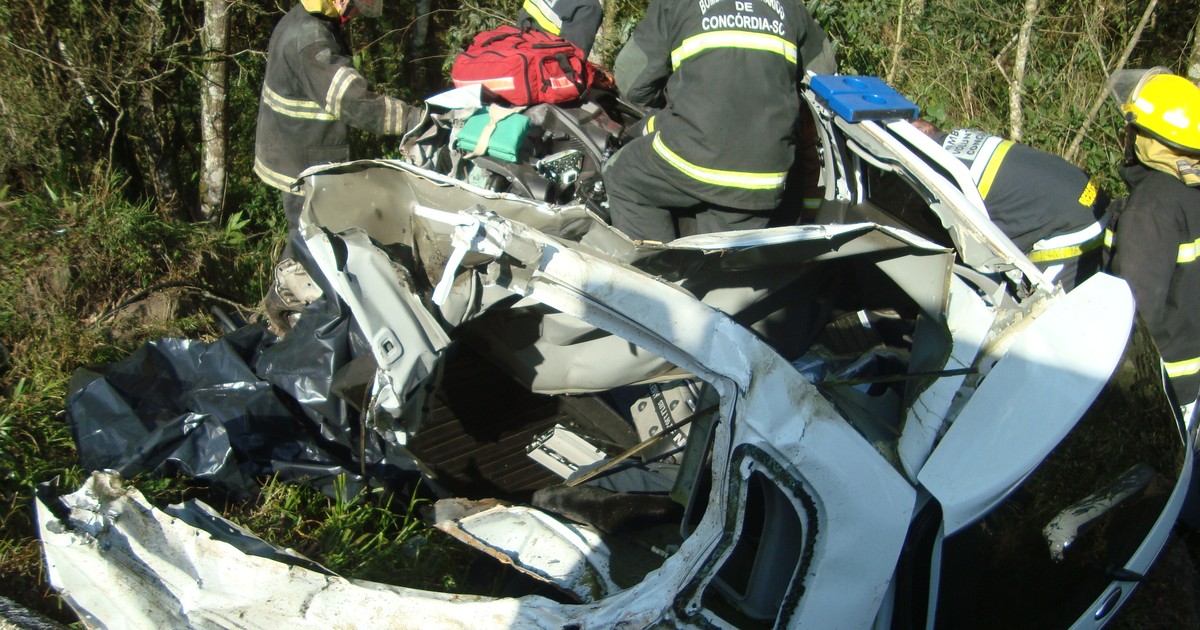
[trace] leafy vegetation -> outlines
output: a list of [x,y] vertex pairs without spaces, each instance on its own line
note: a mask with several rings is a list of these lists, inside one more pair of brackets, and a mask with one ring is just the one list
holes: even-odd
[[[73,619],[46,587],[31,509],[33,486],[57,477],[62,487],[76,487],[82,478],[64,416],[68,384],[75,368],[121,359],[145,340],[166,336],[211,338],[220,333],[205,308],[213,303],[253,318],[286,230],[276,194],[252,175],[254,125],[269,33],[290,2],[230,2],[229,46],[225,51],[204,51],[198,37],[205,3],[182,0],[119,4],[95,0],[33,0],[0,7],[0,198],[0,592],[63,620]],[[1010,131],[1015,49],[1024,4],[991,0],[811,0],[809,7],[836,42],[842,73],[882,75],[921,106],[924,115],[943,127],[970,126],[1005,135]],[[1080,151],[1072,158],[1120,196],[1122,186],[1115,174],[1118,119],[1109,106],[1088,122],[1106,76],[1131,44],[1128,67],[1164,65],[1181,72],[1197,51],[1194,0],[1160,0],[1143,31],[1137,28],[1150,1],[1041,0],[1019,98],[1023,141],[1054,153],[1066,153],[1081,133]],[[232,504],[183,479],[146,479],[135,482],[156,502],[201,496],[276,543],[295,548],[347,575],[459,590],[467,560],[414,517],[417,505],[374,494],[330,497],[268,479],[254,501]],[[444,87],[452,57],[475,33],[514,17],[520,0],[390,1],[381,20],[355,22],[351,28],[357,64],[379,90],[414,100]],[[214,223],[190,221],[199,197],[201,62],[216,57],[228,65],[226,185],[223,213]],[[609,64],[645,10],[647,0],[607,0],[605,23],[593,56]],[[354,147],[360,155],[392,155],[388,139],[358,137]]]

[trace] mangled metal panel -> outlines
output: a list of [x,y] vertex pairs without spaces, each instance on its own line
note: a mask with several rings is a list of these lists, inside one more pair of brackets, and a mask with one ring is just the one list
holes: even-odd
[[[966,264],[981,271],[1000,272],[1016,268],[1034,285],[1053,290],[1042,274],[989,219],[984,205],[975,186],[965,185],[972,180],[963,176],[964,167],[905,120],[883,124],[871,121],[852,123],[835,117],[832,122],[838,129],[855,154],[885,170],[898,173],[928,193],[930,205],[954,240],[956,249]],[[930,161],[954,175],[957,181],[952,183],[932,169]],[[924,153],[924,158],[918,155],[897,138],[901,138]]]
[[[379,408],[395,418],[401,416],[414,393],[421,392],[423,384],[435,372],[438,355],[451,341],[441,326],[423,306],[407,270],[391,261],[382,251],[371,245],[366,232],[352,228],[338,236],[338,248],[333,246],[324,232],[317,234],[310,243],[310,250],[338,295],[351,309],[364,332],[379,369],[379,377],[374,380],[370,408]],[[420,418],[410,418],[408,429],[414,431]],[[373,322],[369,328],[361,326],[361,322]],[[315,246],[323,240],[325,246]]]
[[[773,479],[786,480],[797,512],[804,511],[814,543],[803,570],[787,579],[786,616],[823,625],[847,622],[847,610],[833,602],[852,600],[860,603],[850,615],[853,625],[869,624],[882,600],[911,515],[915,492],[878,452],[841,418],[827,400],[753,333],[712,308],[650,276],[577,251],[559,248],[552,238],[492,215],[479,218],[490,234],[505,236],[491,244],[524,264],[522,271],[498,278],[497,283],[524,299],[536,301],[655,353],[701,378],[720,395],[720,415],[713,444],[712,487],[703,516],[676,552],[638,584],[590,604],[560,607],[530,596],[516,602],[460,600],[430,594],[431,602],[467,604],[445,618],[463,620],[492,619],[503,610],[510,620],[526,620],[526,611],[536,610],[539,617],[529,625],[576,623],[607,627],[624,622],[639,627],[664,622],[674,626],[699,624],[698,615],[717,621],[704,607],[704,595],[717,570],[735,550],[742,517],[730,492],[731,475],[743,477],[766,465]],[[185,590],[186,596],[153,594],[154,611],[173,611],[176,606],[161,603],[209,595],[194,593],[195,579],[154,587]],[[743,445],[752,446],[760,455],[744,467],[732,468],[727,455]],[[301,600],[337,581],[323,577],[317,585],[303,582]],[[227,611],[231,604],[204,600],[204,611]],[[277,609],[254,618],[284,619],[288,613]],[[145,574],[142,559],[120,571]],[[118,515],[116,530],[136,519]],[[79,586],[59,581],[68,591]],[[290,594],[278,601],[296,602]],[[131,538],[152,535],[142,531]]]
[[918,475],[918,480],[941,502],[948,534],[975,520],[1032,470],[1063,439],[1097,397],[1123,355],[1134,320],[1134,299],[1125,281],[1099,273],[1056,302],[1031,322],[978,387]]
[[[721,417],[714,446],[712,494],[702,522],[675,555],[640,585],[641,589],[660,578],[677,579],[678,562],[696,563],[693,554],[718,532],[724,532],[720,555],[733,551],[725,518],[738,522],[741,515],[731,514],[725,481],[733,473],[724,457],[739,444],[751,443],[780,465],[810,497],[831,497],[848,490],[861,500],[868,493],[874,497],[864,501],[821,500],[812,509],[816,529],[822,533],[819,554],[794,583],[804,594],[795,611],[818,624],[846,622],[846,610],[834,611],[822,603],[848,597],[867,603],[857,621],[868,625],[886,590],[892,569],[889,561],[877,565],[875,560],[894,555],[902,544],[915,499],[915,491],[837,412],[821,394],[758,338],[717,310],[667,288],[657,279],[628,268],[604,263],[576,250],[552,248],[548,238],[517,224],[500,231],[501,218],[489,215],[480,219],[510,239],[500,247],[519,256],[535,250],[543,253],[539,262],[521,267],[529,273],[504,277],[507,288],[655,352],[705,381],[721,394]],[[713,576],[705,571],[685,573],[683,614],[700,613],[703,588]],[[719,567],[723,556],[706,556],[706,567]],[[874,550],[863,554],[864,543]]]
[[533,577],[553,585],[573,595],[581,602],[595,602],[618,590],[610,576],[610,553],[600,536],[586,526],[562,522],[539,510],[523,506],[506,506],[488,502],[470,502],[457,499],[441,500],[434,507],[433,526],[472,547],[515,567]]
[[[534,392],[554,394],[595,392],[633,383],[664,382],[688,376],[647,349],[632,345],[536,302],[514,301],[510,292],[497,289],[497,275],[528,275],[539,256],[535,250],[499,260],[500,242],[509,241],[507,220],[536,230],[548,225],[546,248],[568,247],[654,274],[667,290],[679,290],[727,313],[771,341],[782,353],[800,353],[824,323],[820,292],[831,283],[835,267],[855,259],[869,260],[930,318],[942,319],[947,298],[952,252],[906,232],[872,224],[836,226],[797,226],[752,232],[682,238],[667,246],[634,244],[581,207],[560,208],[516,199],[497,199],[497,194],[433,177],[402,163],[364,162],[310,171],[310,206],[302,222],[314,221],[309,230],[310,249],[331,251],[362,250],[361,258],[381,258],[385,249],[396,259],[413,261],[424,277],[416,278],[417,284],[436,287],[425,291],[441,318]],[[397,232],[391,227],[378,237],[369,232],[374,244],[340,237],[335,230],[356,213],[366,214],[372,222],[409,225],[400,233],[407,241],[385,244]],[[372,330],[387,326],[386,318],[355,309],[358,323]],[[317,255],[330,274],[342,273],[332,253]],[[323,206],[340,208],[341,214],[327,216],[317,209]],[[586,244],[603,240],[620,247],[591,247]],[[372,195],[368,200],[358,196],[356,182]],[[485,230],[481,217],[500,217]],[[447,204],[436,209],[424,204],[436,199]],[[392,200],[385,202],[387,186],[392,188]],[[323,243],[326,238],[342,241],[334,246]],[[346,195],[335,204],[328,195]]]
[[[176,517],[152,507],[137,490],[122,486],[119,476],[95,472],[77,492],[61,497],[61,504],[41,498],[36,507],[50,581],[89,628],[153,629],[168,628],[313,628],[429,628],[474,626],[560,629],[568,621],[555,603],[536,597],[520,600],[495,600],[464,595],[447,595],[340,577],[288,551],[272,548],[215,514],[201,503],[191,502],[173,508]],[[267,549],[268,555],[250,555],[243,548]]]
[[[930,358],[940,369],[960,372],[936,379],[916,396],[905,412],[905,421],[897,446],[901,463],[910,480],[914,480],[945,428],[946,421],[952,405],[960,393],[967,377],[965,372],[973,368],[996,320],[996,311],[977,298],[976,290],[955,276],[952,282],[947,317],[951,345],[943,355]],[[923,325],[917,337],[922,343],[921,352],[934,352],[941,346],[927,337],[942,334],[940,329]]]

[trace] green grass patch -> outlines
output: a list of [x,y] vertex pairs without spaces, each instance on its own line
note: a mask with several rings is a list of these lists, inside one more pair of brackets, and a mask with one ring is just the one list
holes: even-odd
[[[122,178],[97,174],[84,193],[63,192],[49,185],[37,193],[11,198],[0,188],[0,412],[0,591],[27,607],[67,623],[76,618],[47,585],[33,511],[33,488],[54,478],[65,492],[79,487],[88,472],[80,469],[65,413],[68,385],[74,369],[122,360],[145,341],[165,337],[213,339],[221,333],[207,308],[214,304],[250,319],[266,289],[285,229],[276,195],[254,197],[254,203],[217,224],[186,224],[167,219],[149,204],[128,200]],[[179,476],[163,478],[144,476],[131,482],[158,506],[195,498],[225,510],[227,515],[277,545],[293,548],[346,577],[457,592],[474,554],[420,521],[416,513],[423,500],[369,492],[350,497],[343,483],[332,498],[311,489],[269,479],[255,499],[232,504],[200,483]]]
[[[214,336],[218,330],[194,291],[179,290],[180,284],[231,296],[234,302],[256,304],[265,278],[246,283],[227,271],[231,264],[245,275],[269,268],[270,238],[245,231],[242,225],[234,236],[222,226],[179,224],[162,218],[148,204],[128,200],[122,178],[97,174],[84,192],[64,193],[49,184],[39,193],[10,198],[6,190],[0,190],[0,362],[0,575],[4,576],[1,589],[35,610],[70,621],[70,614],[48,591],[42,569],[32,506],[34,485],[57,478],[61,487],[72,489],[84,479],[65,417],[65,400],[71,375],[79,366],[108,363],[124,357],[146,340],[164,336]],[[162,298],[163,309],[143,311],[138,317],[113,316],[114,308],[138,294]],[[172,285],[171,293],[145,290],[158,284]]]
[[380,491],[367,491],[350,496],[343,480],[336,484],[334,498],[307,487],[292,485],[271,478],[263,485],[260,495],[254,500],[227,506],[224,511],[227,516],[277,546],[293,549],[347,578],[370,580],[420,589],[461,592],[467,568],[474,556],[471,551],[420,521],[419,508],[429,501],[418,496],[406,497]]

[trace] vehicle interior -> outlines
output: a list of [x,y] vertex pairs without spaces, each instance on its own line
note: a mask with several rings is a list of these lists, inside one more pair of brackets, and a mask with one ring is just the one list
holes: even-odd
[[[656,275],[753,330],[818,387],[867,440],[893,463],[908,406],[944,365],[950,344],[943,311],[954,251],[873,227],[833,231],[822,224],[790,226],[774,241],[734,243],[718,248],[681,242],[671,247],[636,245],[605,224],[594,195],[598,160],[618,137],[604,109],[540,107],[534,132],[564,171],[543,166],[534,158],[520,165],[442,154],[435,158],[476,188],[376,164],[367,183],[350,168],[327,174],[324,188],[341,191],[337,196],[311,196],[314,222],[333,232],[353,226],[364,229],[393,260],[410,268],[426,296],[444,273],[452,242],[447,231],[414,217],[420,207],[446,211],[485,208],[594,254]],[[455,341],[448,351],[429,419],[407,443],[442,496],[530,505],[600,530],[613,551],[612,581],[623,588],[637,583],[674,551],[708,507],[711,447],[718,402],[703,382],[645,350],[540,304],[513,296],[496,298],[479,288],[471,305],[441,307]],[[729,623],[750,627],[774,625],[798,562],[799,547],[788,543],[807,517],[796,495],[765,469],[738,480],[744,516],[742,535],[703,601]],[[867,221],[907,229],[944,246],[951,241],[922,194],[897,172],[862,162],[865,198],[857,204],[826,200],[816,218],[840,225]],[[487,262],[465,258],[456,287],[485,272]],[[573,201],[554,210],[488,191],[548,202]],[[346,213],[351,205],[370,211]],[[579,152],[564,162],[562,152]]]

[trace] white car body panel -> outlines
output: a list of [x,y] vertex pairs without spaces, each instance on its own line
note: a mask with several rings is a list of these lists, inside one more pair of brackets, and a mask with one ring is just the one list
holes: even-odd
[[[919,516],[936,502],[941,512],[929,559],[929,627],[933,626],[943,545],[1006,499],[1083,418],[1122,360],[1136,322],[1132,296],[1125,282],[1100,274],[1064,295],[991,222],[964,166],[904,121],[848,123],[806,93],[823,136],[827,205],[841,209],[868,205],[864,163],[897,175],[921,193],[953,242],[953,250],[904,227],[861,221],[692,236],[664,245],[637,245],[582,206],[556,206],[493,192],[400,162],[372,161],[317,167],[304,173],[307,203],[300,225],[313,256],[369,342],[377,366],[370,422],[400,445],[419,430],[420,389],[460,329],[487,314],[536,313],[536,341],[499,349],[518,367],[530,367],[521,384],[540,394],[581,394],[688,377],[703,383],[718,395],[706,489],[691,496],[678,548],[636,584],[621,589],[606,573],[616,560],[598,533],[531,506],[503,506],[441,520],[443,530],[574,595],[574,605],[531,595],[510,599],[452,595],[346,580],[307,565],[245,554],[215,534],[162,513],[100,474],[63,502],[71,513],[64,518],[41,503],[39,517],[52,583],[98,627],[279,627],[330,627],[343,623],[392,627],[729,627],[737,624],[705,602],[711,592],[736,600],[720,573],[737,552],[752,501],[773,502],[794,535],[795,568],[769,566],[768,598],[744,594],[747,611],[778,601],[777,627],[888,628],[896,602],[900,566]],[[790,268],[842,269],[840,263],[879,284],[878,290],[913,310],[912,350],[893,418],[867,418],[871,409],[887,407],[868,391],[802,374],[770,335],[739,318],[802,274]],[[1191,439],[1180,433],[1188,452],[1163,513],[1125,568],[1144,571],[1161,548],[1191,476]],[[1096,601],[1095,610],[1126,600],[1134,582],[1117,582]],[[664,269],[682,261],[698,270],[696,276],[668,280],[641,267]],[[399,268],[388,251],[406,248],[419,270]],[[763,535],[763,557],[779,541]],[[759,284],[740,282],[755,271],[764,276]],[[228,586],[204,587],[228,573]],[[104,583],[126,584],[116,592],[102,592]]]

